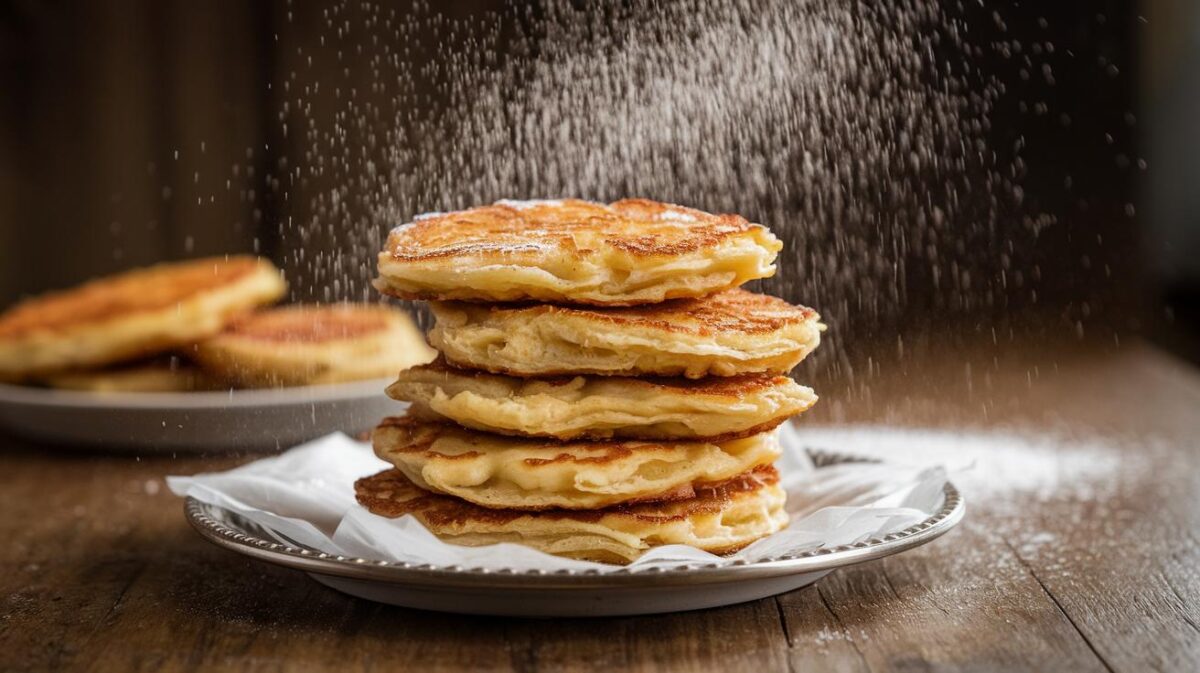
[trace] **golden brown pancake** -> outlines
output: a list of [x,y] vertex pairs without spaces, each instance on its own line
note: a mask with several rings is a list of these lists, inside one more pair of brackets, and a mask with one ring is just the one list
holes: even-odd
[[189,392],[219,390],[227,386],[188,363],[181,362],[176,358],[165,360],[123,365],[103,369],[74,371],[48,375],[39,379],[40,383],[56,389],[101,393],[151,392]]
[[699,299],[677,300],[661,304],[624,308],[585,308],[548,305],[490,306],[460,302],[436,302],[431,305],[437,321],[429,336],[431,344],[453,365],[519,376],[557,376],[567,374],[588,374],[628,376],[730,376],[759,373],[786,373],[818,346],[823,325],[814,309],[791,305],[778,298],[736,289]]
[[92,368],[152,355],[184,346],[217,333],[235,316],[257,306],[278,300],[287,288],[278,270],[266,260],[243,255],[164,264],[130,271],[88,282],[73,289],[50,293],[21,302],[0,315],[0,379],[23,379],[34,375],[67,370]]
[[552,510],[537,512],[487,509],[452,497],[427,492],[414,485],[398,470],[390,470],[358,480],[355,485],[357,500],[372,513],[393,518],[410,514],[444,542],[468,546],[479,546],[507,542],[523,544],[559,556],[620,564],[630,563],[651,547],[682,543],[717,554],[729,554],[785,527],[788,518],[784,508],[786,493],[778,486],[778,474],[773,467],[762,467],[721,484],[698,489],[694,498],[666,503],[646,503],[588,511]]
[[735,215],[716,215],[684,207],[641,199],[627,199],[607,205],[565,198],[558,201],[501,202],[458,212],[431,214],[393,230],[378,260],[380,274],[375,287],[388,294],[407,299],[482,301],[486,302],[537,301],[619,306],[661,302],[666,299],[702,296],[774,274],[773,261],[782,244],[766,229]]
[[306,305],[288,306],[248,315],[234,322],[223,332],[196,345],[193,357],[207,372],[243,387],[293,386],[340,382],[391,376],[405,368],[430,361],[435,356],[405,312],[387,307],[339,304],[326,306]]
[[666,441],[652,442],[629,440],[559,442],[547,439],[509,437],[474,431],[445,423],[424,421],[411,417],[386,418],[372,435],[375,454],[399,468],[409,479],[422,488],[454,496],[488,508],[533,510],[554,509],[594,509],[622,503],[690,498],[695,487],[724,480],[774,461],[781,453],[775,432],[718,442],[694,441]]
[[401,371],[398,381],[386,389],[392,398],[413,403],[414,412],[429,417],[447,419],[469,428],[509,435],[552,437],[560,440],[613,438],[704,440],[717,441],[761,433],[810,408],[817,400],[812,390],[783,375],[753,374],[731,377],[708,377],[697,380],[682,378],[645,378],[582,376],[538,379],[513,377],[451,367],[442,360]]

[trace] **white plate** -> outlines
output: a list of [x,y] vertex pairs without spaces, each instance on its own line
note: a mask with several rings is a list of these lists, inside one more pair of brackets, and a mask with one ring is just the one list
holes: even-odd
[[[426,565],[335,556],[296,543],[282,543],[255,523],[227,509],[187,497],[184,514],[195,529],[210,542],[249,557],[305,571],[318,582],[359,598],[413,608],[458,613],[532,617],[568,617],[649,614],[709,608],[754,600],[804,587],[841,567],[878,559],[930,542],[953,528],[964,515],[965,505],[955,486],[945,483],[941,507],[924,520],[901,531],[841,546],[825,546],[800,553],[750,562],[740,561],[723,564],[683,564],[662,569],[628,570],[600,573],[593,570],[531,571]],[[809,452],[816,469],[840,463],[876,461],[842,454]]]
[[0,424],[15,433],[41,441],[112,450],[135,450],[143,452],[254,450],[276,450],[337,431],[352,434],[369,429],[383,417],[397,413],[406,407],[383,394],[390,378],[349,383],[264,390],[238,390],[210,392],[138,393],[101,393],[55,390],[0,384]]

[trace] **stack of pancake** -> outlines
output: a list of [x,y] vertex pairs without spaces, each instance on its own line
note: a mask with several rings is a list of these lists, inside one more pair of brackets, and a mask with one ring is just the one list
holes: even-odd
[[0,381],[97,392],[177,392],[242,387],[266,387],[315,384],[389,376],[400,368],[429,361],[433,355],[406,314],[385,307],[347,305],[261,308],[280,299],[287,289],[280,272],[268,260],[247,256],[232,256],[163,264],[96,279],[77,287],[28,299],[0,314]]
[[775,427],[816,403],[815,394],[785,375],[818,344],[822,327],[815,311],[738,288],[746,281],[771,276],[781,243],[765,228],[733,215],[719,215],[641,199],[607,204],[566,200],[515,202],[424,216],[393,231],[379,257],[379,290],[404,299],[429,300],[435,321],[428,338],[441,355],[433,363],[404,370],[387,393],[411,404],[406,416],[385,419],[373,433],[374,452],[395,467],[356,482],[357,498],[370,511],[393,518],[410,513],[444,541],[471,546],[514,541],[557,555],[613,563],[629,563],[654,545],[685,544],[723,555],[781,529],[788,521],[774,463],[780,452]]

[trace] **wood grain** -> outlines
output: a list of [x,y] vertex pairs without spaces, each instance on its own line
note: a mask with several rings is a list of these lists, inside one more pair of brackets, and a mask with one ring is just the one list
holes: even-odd
[[1086,483],[1066,469],[1080,464],[1067,443],[1046,445],[1056,472],[1027,486],[992,483],[987,474],[954,475],[969,500],[969,515],[960,528],[938,542],[899,556],[833,573],[816,585],[772,599],[693,613],[614,619],[558,620],[493,619],[413,611],[346,598],[296,572],[250,561],[202,542],[183,522],[180,502],[164,490],[163,475],[229,467],[248,458],[103,456],[7,440],[0,477],[0,629],[0,670],[179,671],[379,670],[383,669],[540,671],[641,670],[802,671],[977,670],[1187,671],[1200,669],[1200,506],[1200,456],[1195,449],[1200,403],[1200,374],[1150,348],[1131,346],[1112,353],[1086,352],[1034,359],[1006,351],[907,363],[825,394],[827,405],[804,422],[890,422],[925,428],[1070,432],[1082,442],[1104,442],[1094,456],[1119,461],[1113,477]]

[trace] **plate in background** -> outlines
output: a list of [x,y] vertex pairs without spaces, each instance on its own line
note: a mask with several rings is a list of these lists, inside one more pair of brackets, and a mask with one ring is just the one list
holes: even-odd
[[400,412],[406,405],[388,398],[384,392],[391,379],[377,379],[357,382],[275,389],[155,393],[103,393],[46,389],[0,384],[0,426],[22,436],[40,441],[106,450],[134,450],[142,452],[277,450],[337,431],[353,434],[372,428],[382,417]]

